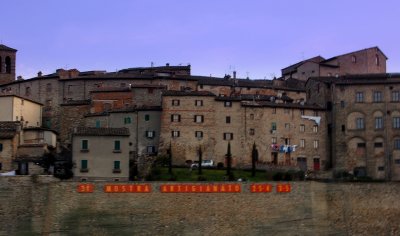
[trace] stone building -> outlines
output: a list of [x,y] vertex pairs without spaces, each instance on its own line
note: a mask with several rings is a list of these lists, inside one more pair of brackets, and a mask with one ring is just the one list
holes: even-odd
[[34,101],[17,96],[13,95],[0,95],[0,105],[1,109],[0,116],[0,121],[21,121],[24,127],[28,127],[31,126],[36,127],[40,127],[42,123],[42,104]]
[[386,73],[386,60],[388,59],[382,51],[377,47],[372,47],[337,56],[326,59],[320,56],[319,56],[304,60],[282,69],[282,76],[284,79],[293,78],[305,81],[310,77],[327,76],[340,76],[350,74],[365,74]]
[[231,146],[233,165],[239,167],[249,167],[251,162],[251,149],[254,142],[258,148],[260,165],[296,167],[306,170],[321,170],[326,168],[327,164],[326,155],[326,129],[325,110],[319,106],[300,103],[293,103],[293,99],[286,96],[282,97],[254,95],[228,96],[218,96],[206,91],[166,91],[163,95],[163,110],[161,124],[160,152],[165,152],[170,146],[174,164],[181,165],[198,159],[199,148],[203,154],[202,158],[212,160],[216,163],[220,162],[226,165],[225,155],[227,151],[228,142]]
[[3,84],[9,83],[15,80],[16,60],[16,54],[17,50],[2,44],[0,44],[0,85]]
[[20,142],[21,122],[17,121],[0,121],[0,173],[13,171],[18,168],[14,162],[16,155],[18,146]]
[[73,158],[74,166],[73,168],[74,178],[78,180],[103,180],[128,181],[129,177],[129,130],[126,128],[91,128],[81,127],[75,129],[73,135],[73,143],[72,147],[73,151]]
[[307,81],[308,103],[314,103],[327,108],[327,131],[330,149],[329,155],[335,169],[348,171],[358,176],[369,176],[378,179],[400,180],[400,111],[399,107],[400,97],[400,74],[367,74],[363,75],[349,75],[336,78],[327,77],[311,78]]

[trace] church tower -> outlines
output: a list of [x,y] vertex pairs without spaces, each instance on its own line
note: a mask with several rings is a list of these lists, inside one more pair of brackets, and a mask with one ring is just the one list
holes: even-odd
[[12,82],[15,80],[16,60],[16,54],[17,50],[6,46],[2,44],[0,44],[0,85]]

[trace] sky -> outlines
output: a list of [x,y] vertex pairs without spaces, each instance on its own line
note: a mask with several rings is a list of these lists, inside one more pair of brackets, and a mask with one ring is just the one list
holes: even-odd
[[21,75],[26,79],[36,76],[37,72],[41,71],[45,74],[53,73],[59,68],[70,69],[75,68],[81,71],[98,70],[114,71],[132,67],[156,66],[171,65],[191,65],[192,75],[215,76],[223,76],[236,70],[238,77],[254,79],[270,79],[281,76],[281,69],[302,60],[319,55],[327,58],[362,49],[377,46],[388,56],[387,72],[400,72],[400,35],[399,26],[400,0],[338,0],[332,1],[294,0],[207,0],[195,1],[173,0],[71,0],[65,1],[43,0],[0,0],[0,4],[2,23],[0,29],[0,42],[18,50],[16,75]]

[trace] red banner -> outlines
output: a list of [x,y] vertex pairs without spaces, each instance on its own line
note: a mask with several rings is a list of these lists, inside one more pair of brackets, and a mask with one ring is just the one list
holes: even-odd
[[77,192],[80,193],[93,193],[94,189],[94,185],[92,184],[79,184],[77,187]]
[[276,191],[279,193],[286,193],[291,192],[291,185],[289,184],[278,184],[276,187]]
[[130,184],[126,185],[105,185],[104,188],[104,192],[109,193],[150,193],[152,189],[150,184]]
[[241,191],[241,185],[239,184],[164,184],[160,186],[160,192],[163,193],[240,193]]
[[271,192],[272,190],[272,185],[270,184],[251,184],[250,188],[250,192],[255,193],[264,193]]

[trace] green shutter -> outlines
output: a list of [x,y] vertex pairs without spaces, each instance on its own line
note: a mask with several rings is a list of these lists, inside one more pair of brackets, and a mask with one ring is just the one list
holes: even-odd
[[118,140],[117,139],[114,143],[114,150],[120,150],[120,141]]
[[88,167],[88,161],[86,160],[81,160],[81,169],[87,169]]
[[100,128],[101,126],[101,124],[99,120],[96,120],[96,128]]
[[276,123],[274,122],[272,122],[272,130],[276,130],[277,128]]
[[114,169],[120,169],[120,161],[114,161]]
[[84,150],[87,150],[88,148],[88,140],[82,140],[82,148],[80,149]]

